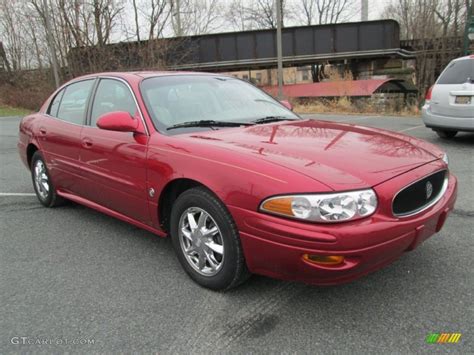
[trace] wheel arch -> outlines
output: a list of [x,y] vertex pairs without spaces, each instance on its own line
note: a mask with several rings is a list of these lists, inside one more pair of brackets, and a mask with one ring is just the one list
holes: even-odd
[[170,181],[165,185],[160,194],[158,201],[158,219],[161,227],[165,232],[169,233],[170,221],[172,207],[177,198],[184,192],[190,189],[197,187],[204,187],[212,193],[217,196],[210,188],[201,182],[194,179],[188,178],[177,178]]
[[26,150],[28,167],[31,168],[31,161],[33,156],[35,152],[39,150],[38,146],[37,145],[33,143],[29,143]]

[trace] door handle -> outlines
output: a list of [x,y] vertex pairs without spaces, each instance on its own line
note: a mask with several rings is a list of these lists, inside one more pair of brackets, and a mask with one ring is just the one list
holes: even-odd
[[42,135],[46,135],[47,132],[45,128],[43,127],[42,126],[39,130],[40,134]]
[[87,139],[83,139],[82,141],[82,145],[86,148],[89,148],[93,146],[93,142],[91,140]]

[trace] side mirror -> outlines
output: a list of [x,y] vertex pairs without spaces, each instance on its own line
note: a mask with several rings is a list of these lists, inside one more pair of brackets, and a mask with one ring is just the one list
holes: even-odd
[[288,109],[292,111],[293,110],[293,106],[289,101],[285,100],[281,100],[280,103]]
[[138,119],[132,117],[129,112],[121,111],[116,111],[102,115],[98,118],[97,125],[100,128],[105,130],[125,132],[137,132],[139,125]]

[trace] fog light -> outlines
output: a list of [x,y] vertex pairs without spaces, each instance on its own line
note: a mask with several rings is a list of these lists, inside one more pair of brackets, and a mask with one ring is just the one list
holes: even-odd
[[303,254],[303,259],[311,263],[323,265],[336,265],[340,264],[344,262],[344,256],[330,255],[323,255]]

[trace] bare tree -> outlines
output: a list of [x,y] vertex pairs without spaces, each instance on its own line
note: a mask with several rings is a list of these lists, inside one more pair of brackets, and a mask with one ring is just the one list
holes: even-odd
[[358,13],[356,10],[357,0],[296,0],[296,9],[295,13],[299,21],[307,25],[324,24],[328,24],[342,22],[346,22],[353,18],[354,15]]
[[384,17],[396,19],[400,25],[400,34],[402,39],[408,40],[412,48],[417,51],[416,64],[416,85],[421,99],[427,89],[435,80],[437,76],[450,59],[461,54],[461,41],[459,36],[464,26],[468,1],[462,0],[399,0],[386,8]]
[[[245,12],[248,19],[251,23],[252,28],[261,29],[276,28],[277,23],[276,18],[276,9],[274,4],[274,0],[256,0],[254,1],[248,2]],[[290,13],[287,0],[275,0],[280,2],[282,18],[282,26],[284,27],[286,20],[290,17]]]
[[300,10],[300,16],[299,14],[300,20],[301,18],[305,25],[313,25],[315,21],[316,13],[316,3],[318,2],[311,0],[300,0],[298,6]]
[[247,7],[245,1],[246,0],[233,0],[230,4],[227,10],[226,15],[227,21],[231,24],[233,28],[239,31],[244,31],[252,29],[252,22],[248,15]]
[[105,44],[109,42],[111,33],[113,28],[115,24],[115,19],[119,13],[123,10],[123,6],[117,4],[117,2],[113,0],[93,0],[92,3],[94,22],[95,32],[97,39],[97,45],[100,47],[104,46]]
[[4,49],[3,44],[4,43],[0,42],[0,58],[1,58],[3,63],[2,66],[4,66],[8,72],[11,72],[11,68],[10,63],[7,57],[6,53]]
[[13,71],[21,69],[24,64],[23,62],[25,54],[25,49],[23,45],[24,38],[21,26],[22,22],[20,22],[17,14],[21,12],[21,4],[17,1],[12,1],[2,0],[0,3],[0,10],[1,14],[0,19],[0,26],[5,49],[8,58],[8,62],[11,63],[11,68]]
[[[460,34],[459,23],[459,16],[462,12],[464,5],[463,0],[446,0],[439,2],[435,3],[433,10],[438,20],[441,24],[442,29],[441,40],[441,62],[446,63],[448,55],[450,44],[450,37],[456,37]],[[466,7],[467,9],[467,2]]]
[[148,11],[144,14],[146,18],[149,30],[148,31],[148,39],[151,40],[164,36],[162,35],[166,25],[168,25],[171,14],[172,13],[173,3],[170,3],[166,0],[150,0],[147,7]]
[[138,14],[138,9],[136,0],[133,0],[132,3],[134,13],[135,28],[136,38],[139,43],[141,39],[140,36],[140,28]]
[[[224,6],[220,0],[179,0],[180,4],[179,9],[177,6],[173,6],[173,14],[171,23],[174,35],[192,35],[209,33],[217,29],[222,26],[223,19],[222,14],[224,11]],[[176,4],[176,0],[172,0],[172,4]]]
[[143,49],[139,43],[140,48],[139,49],[142,60],[142,65],[148,68],[154,68],[162,66],[162,59],[158,52],[162,44],[158,41],[156,39],[163,37],[163,32],[165,28],[169,23],[170,18],[172,11],[173,3],[166,0],[150,0],[145,3],[141,11],[143,17],[148,27],[148,41]]

